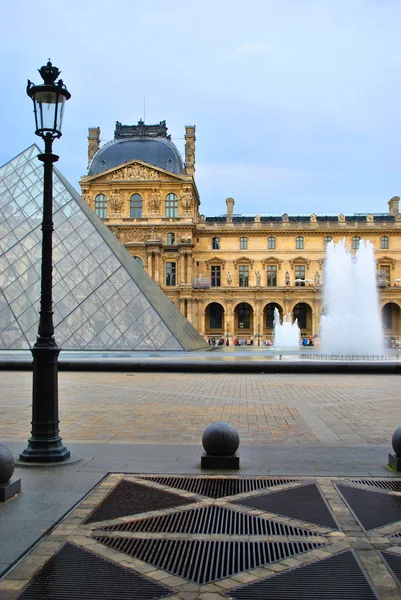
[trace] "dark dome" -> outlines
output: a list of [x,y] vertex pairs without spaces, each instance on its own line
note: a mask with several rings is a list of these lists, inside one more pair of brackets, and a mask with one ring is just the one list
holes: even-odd
[[95,175],[132,160],[137,159],[152,165],[177,174],[184,174],[184,169],[181,157],[176,147],[170,140],[162,138],[141,137],[126,139],[116,139],[103,146],[94,156],[89,167],[88,175]]

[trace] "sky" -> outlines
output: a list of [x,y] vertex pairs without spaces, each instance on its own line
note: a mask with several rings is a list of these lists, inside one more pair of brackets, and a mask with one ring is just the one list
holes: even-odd
[[212,216],[226,213],[225,198],[235,198],[234,213],[245,214],[388,212],[387,200],[401,193],[401,0],[184,0],[72,0],[56,3],[45,0],[15,0],[3,4],[0,43],[0,165],[41,139],[35,136],[32,102],[26,94],[26,79],[41,83],[37,69],[50,59],[60,70],[71,97],[66,106],[62,138],[54,143],[54,152],[60,156],[57,166],[78,191],[80,177],[87,173],[87,127],[100,126],[102,144],[113,139],[115,123],[136,124],[141,117],[149,124],[165,120],[174,143],[183,154],[185,125],[196,125],[196,181],[201,197],[201,213]]

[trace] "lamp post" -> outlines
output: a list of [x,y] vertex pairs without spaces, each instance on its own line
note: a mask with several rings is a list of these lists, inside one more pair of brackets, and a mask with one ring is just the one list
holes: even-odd
[[45,141],[45,153],[38,155],[38,159],[44,163],[44,176],[42,242],[41,289],[39,326],[37,340],[32,349],[33,365],[32,434],[27,446],[20,456],[20,460],[26,462],[61,462],[69,458],[70,452],[63,446],[59,431],[58,404],[58,356],[60,351],[54,336],[52,288],[52,234],[54,229],[52,220],[53,206],[53,163],[60,158],[52,153],[53,140],[61,137],[61,127],[65,102],[71,97],[62,80],[56,81],[61,72],[49,62],[39,70],[44,83],[36,86],[28,80],[27,94],[33,100],[36,129],[35,133]]
[[227,321],[226,328],[226,340],[227,344],[226,345],[230,344],[229,343],[229,324]]
[[257,326],[258,330],[258,346],[260,346],[260,324],[259,322]]

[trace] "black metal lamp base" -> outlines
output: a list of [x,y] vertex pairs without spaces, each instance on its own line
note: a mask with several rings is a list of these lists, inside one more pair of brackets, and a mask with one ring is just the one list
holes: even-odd
[[41,443],[36,440],[28,440],[28,447],[20,454],[19,459],[24,462],[49,463],[66,461],[70,456],[70,451],[62,444],[61,437],[58,442],[53,445],[49,445],[48,441]]

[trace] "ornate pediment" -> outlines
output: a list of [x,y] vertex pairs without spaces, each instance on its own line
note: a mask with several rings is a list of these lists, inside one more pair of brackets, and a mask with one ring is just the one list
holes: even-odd
[[392,267],[392,269],[394,269],[396,264],[396,260],[390,257],[383,257],[378,259],[377,258],[376,263],[377,267],[388,265]]
[[134,181],[141,181],[182,182],[186,178],[183,176],[177,175],[160,168],[151,166],[142,161],[134,160],[127,163],[93,176],[83,178],[82,182],[99,182]]
[[310,259],[307,259],[301,256],[299,256],[289,260],[291,267],[291,269],[294,265],[295,264],[302,264],[307,266],[308,269],[311,261]]
[[246,256],[243,256],[233,261],[234,263],[235,268],[237,268],[238,265],[249,265],[252,269],[254,262],[254,261],[250,259],[250,258]]
[[213,265],[221,265],[224,271],[226,261],[220,257],[216,256],[212,258],[205,261],[204,261],[207,266],[207,270],[208,269]]
[[263,266],[270,265],[277,265],[279,270],[281,268],[282,260],[277,258],[278,257],[270,256],[262,260],[261,262]]

